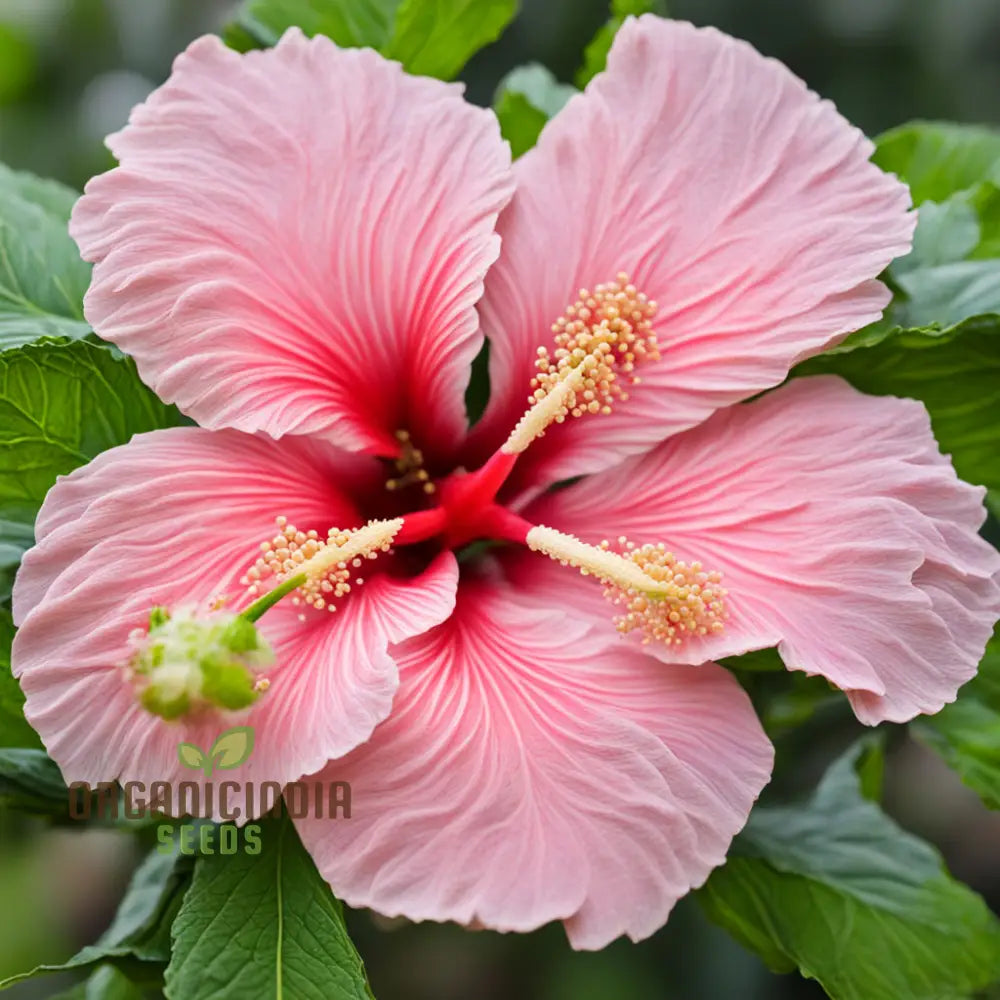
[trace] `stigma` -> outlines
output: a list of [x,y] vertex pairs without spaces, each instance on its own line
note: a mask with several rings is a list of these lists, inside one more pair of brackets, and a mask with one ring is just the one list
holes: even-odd
[[168,721],[213,710],[236,712],[250,707],[270,684],[260,673],[275,662],[273,651],[251,622],[238,615],[190,605],[169,611],[161,606],[151,609],[147,629],[136,629],[129,636],[131,654],[125,666],[126,679],[133,683],[140,703],[147,711]]
[[658,360],[660,356],[652,323],[657,311],[657,303],[638,290],[622,271],[614,281],[596,286],[593,291],[581,288],[577,299],[553,325],[555,351],[539,346],[536,362],[537,375],[532,379],[529,407],[502,448],[507,454],[520,454],[553,423],[562,423],[569,417],[611,413],[614,405],[629,398],[628,387],[641,381],[635,369],[644,362]]
[[604,587],[603,596],[622,611],[613,618],[618,631],[625,635],[637,630],[644,644],[652,642],[678,646],[690,638],[721,633],[728,615],[721,573],[705,570],[700,562],[687,563],[679,559],[661,543],[638,546],[622,537],[617,540],[617,551],[607,539],[593,547],[575,537],[544,526],[534,526],[526,534],[528,547],[598,580]]
[[365,579],[357,574],[367,560],[375,560],[380,553],[390,552],[392,542],[404,523],[402,518],[372,521],[361,528],[350,530],[330,529],[325,540],[314,530],[300,531],[286,517],[280,516],[275,519],[277,534],[260,545],[261,555],[240,582],[247,586],[249,597],[261,594],[266,581],[278,584],[257,603],[263,605],[260,614],[272,605],[268,601],[273,594],[275,601],[294,590],[291,602],[296,605],[306,605],[318,610],[337,611],[336,601],[348,595],[354,587],[362,585]]

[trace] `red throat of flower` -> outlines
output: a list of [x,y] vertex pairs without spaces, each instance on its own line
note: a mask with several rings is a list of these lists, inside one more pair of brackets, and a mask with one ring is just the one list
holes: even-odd
[[[275,536],[260,543],[260,555],[241,580],[253,602],[239,617],[251,625],[286,596],[304,621],[312,612],[334,612],[364,580],[362,568],[381,554],[438,539],[446,548],[457,549],[477,540],[489,539],[522,545],[598,581],[617,612],[613,620],[621,633],[640,632],[643,641],[675,644],[722,630],[727,614],[720,574],[680,560],[661,541],[637,545],[623,537],[594,546],[550,527],[533,524],[498,502],[498,496],[521,455],[553,425],[580,418],[597,420],[628,401],[630,388],[641,380],[637,372],[645,362],[660,358],[653,326],[657,305],[633,285],[624,273],[614,281],[579,291],[579,297],[552,326],[553,346],[539,346],[527,409],[502,446],[478,471],[459,471],[436,482],[425,469],[422,454],[404,430],[397,433],[400,449],[386,490],[403,498],[416,488],[433,506],[347,530],[331,527],[324,538],[314,529],[302,530],[278,515]],[[240,663],[256,695],[268,686],[249,675]],[[199,673],[189,688],[201,694],[204,681]]]
[[390,521],[373,522],[356,532],[333,529],[324,541],[315,531],[303,532],[279,518],[277,536],[262,545],[263,553],[246,578],[252,594],[260,594],[267,579],[282,584],[305,573],[307,581],[297,586],[293,602],[331,611],[363,580],[355,572],[380,552],[439,538],[453,550],[478,539],[492,539],[523,545],[602,583],[605,597],[620,610],[614,621],[621,633],[640,632],[645,642],[682,643],[687,637],[721,631],[727,618],[720,574],[680,560],[661,543],[635,545],[624,537],[594,546],[549,527],[533,524],[497,502],[497,496],[521,455],[553,425],[575,418],[598,419],[629,400],[629,389],[641,380],[637,369],[660,356],[652,324],[658,307],[621,272],[613,281],[580,291],[577,299],[552,326],[553,346],[539,346],[527,409],[503,445],[478,471],[456,473],[435,483],[423,468],[422,457],[405,432],[397,434],[402,449],[396,463],[397,476],[386,482],[390,492],[417,484],[437,505]]

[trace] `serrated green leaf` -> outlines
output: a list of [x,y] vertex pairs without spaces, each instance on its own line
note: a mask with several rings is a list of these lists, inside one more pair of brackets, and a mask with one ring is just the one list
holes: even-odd
[[19,346],[45,336],[79,338],[90,334],[90,328],[83,317],[82,300],[90,279],[90,266],[83,261],[67,230],[68,220],[77,193],[55,183],[12,171],[0,164],[0,351]]
[[611,0],[610,19],[598,32],[584,52],[584,62],[576,76],[576,85],[582,89],[596,75],[604,70],[610,49],[616,35],[627,17],[651,13],[663,16],[667,15],[667,0]]
[[546,67],[536,64],[529,64],[512,70],[499,84],[494,104],[503,136],[511,145],[512,154],[516,158],[534,146],[542,129],[549,119],[559,112],[569,99],[578,92],[575,87],[559,82]]
[[948,763],[991,809],[1000,809],[1000,630],[989,644],[977,676],[960,689],[957,700],[933,716],[920,718],[909,726],[917,736],[940,753]]
[[519,0],[402,0],[397,9],[393,33],[383,51],[387,58],[398,60],[411,73],[450,80],[456,77],[466,63],[475,53],[498,38],[518,12]]
[[127,442],[134,434],[183,422],[175,408],[164,404],[139,380],[133,363],[104,346],[84,341],[43,341],[0,353],[0,544],[22,546],[43,498],[58,476],[67,473],[109,448]]
[[24,696],[18,683],[11,673],[10,658],[11,646],[15,631],[11,613],[6,609],[0,608],[0,747],[42,749],[42,744],[38,736],[23,717]]
[[261,822],[260,855],[207,856],[197,859],[193,882],[174,925],[172,958],[166,972],[165,994],[169,1000],[214,1000],[225,995],[245,1000],[371,1000],[363,965],[346,932],[341,908],[302,845],[290,819]]
[[215,769],[232,769],[237,767],[248,759],[252,753],[254,744],[254,729],[249,726],[233,727],[221,734],[212,745],[210,755]]
[[886,171],[896,174],[910,186],[915,205],[928,201],[940,202],[985,180],[1000,183],[1000,131],[980,126],[918,121],[901,126],[881,135],[876,141],[875,162]]
[[746,830],[735,840],[728,862],[711,876],[699,895],[710,916],[758,954],[776,971],[798,970],[806,977],[816,979],[834,1000],[959,1000],[994,982],[1000,974],[1000,924],[976,894],[950,877],[935,849],[901,829],[861,794],[855,750],[834,764],[810,800],[801,806],[755,809]]
[[381,48],[388,41],[399,0],[248,0],[242,6],[234,26],[225,30],[226,43],[243,50],[252,47],[251,40],[262,46],[273,46],[289,27],[296,26],[309,36],[326,35],[343,47],[364,47]]

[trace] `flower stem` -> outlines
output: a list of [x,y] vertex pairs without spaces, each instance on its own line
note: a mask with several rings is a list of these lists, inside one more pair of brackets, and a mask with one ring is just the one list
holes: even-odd
[[293,577],[289,578],[261,597],[241,613],[240,617],[250,622],[255,622],[283,598],[306,582],[307,574],[301,573]]

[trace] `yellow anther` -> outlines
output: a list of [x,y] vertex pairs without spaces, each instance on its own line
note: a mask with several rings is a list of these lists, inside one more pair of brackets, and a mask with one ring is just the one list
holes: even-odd
[[336,611],[336,606],[330,602],[351,593],[357,568],[367,559],[371,560],[390,549],[392,540],[403,525],[402,518],[372,521],[358,529],[344,531],[331,529],[326,540],[321,539],[316,531],[301,532],[283,516],[275,519],[279,531],[271,540],[261,544],[261,555],[242,580],[251,596],[263,594],[262,580],[278,582],[303,575],[305,579],[291,599],[293,604],[306,604],[318,610]]
[[629,399],[626,387],[640,381],[633,373],[638,364],[660,358],[652,323],[658,305],[638,291],[623,271],[614,282],[597,285],[593,292],[581,288],[577,300],[553,326],[555,351],[539,346],[536,366],[538,373],[531,382],[530,408],[520,420],[502,450],[510,454],[521,453],[552,424],[585,414],[610,413],[615,402]]
[[644,643],[656,641],[679,646],[687,637],[713,635],[723,630],[728,615],[725,605],[726,590],[721,586],[721,573],[705,571],[699,561],[689,564],[676,558],[663,544],[636,546],[623,537],[618,539],[619,551],[613,550],[610,542],[603,540],[599,546],[591,546],[575,537],[538,525],[529,531],[526,539],[530,548],[543,553],[563,565],[575,567],[585,576],[593,576],[604,585],[604,596],[623,611],[614,618],[617,629],[624,634],[637,630],[642,633]]

